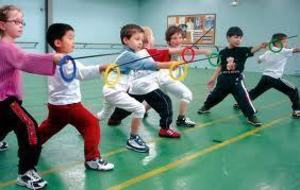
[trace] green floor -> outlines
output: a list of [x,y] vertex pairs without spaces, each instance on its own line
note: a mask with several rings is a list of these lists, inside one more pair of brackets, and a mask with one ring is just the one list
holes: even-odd
[[[46,143],[43,149],[38,168],[48,183],[47,189],[56,190],[68,189],[73,190],[127,189],[138,190],[142,189],[161,190],[177,189],[222,190],[300,190],[300,120],[290,119],[291,109],[289,99],[275,90],[271,90],[258,99],[254,103],[259,112],[258,116],[265,124],[259,128],[253,128],[249,126],[241,113],[232,109],[233,99],[230,95],[223,102],[212,109],[210,115],[198,115],[196,112],[203,102],[208,92],[205,85],[212,71],[192,69],[185,83],[193,90],[194,100],[190,105],[188,116],[199,124],[193,129],[179,129],[183,134],[180,140],[158,138],[158,116],[153,110],[143,122],[144,126],[140,130],[141,134],[149,143],[151,149],[149,154],[143,154],[130,151],[125,148],[125,144],[129,129],[129,119],[126,119],[119,127],[109,127],[102,121],[101,136],[101,152],[107,159],[115,164],[115,170],[111,172],[98,172],[85,170],[83,163],[83,147],[82,140],[75,129],[69,126]],[[25,81],[26,95],[24,105],[40,123],[47,116],[47,109],[45,105],[47,98],[46,82],[45,78],[27,75]],[[15,185],[15,181],[17,170],[17,148],[15,136],[12,132],[6,139],[10,146],[9,150],[0,153],[0,189],[10,190],[15,189],[24,189]],[[102,98],[100,81],[87,81],[82,83],[83,101],[86,106],[95,113],[101,109]],[[251,88],[259,81],[260,73],[246,73],[246,84]],[[285,77],[300,88],[300,77]],[[174,113],[174,120],[177,115],[178,100],[173,99]]]

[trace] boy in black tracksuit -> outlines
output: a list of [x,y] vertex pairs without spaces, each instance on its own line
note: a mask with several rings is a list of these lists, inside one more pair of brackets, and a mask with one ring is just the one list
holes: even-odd
[[256,111],[250,99],[246,88],[244,83],[243,78],[244,65],[248,57],[253,56],[255,52],[261,49],[266,47],[266,43],[262,43],[259,47],[239,47],[242,40],[243,34],[242,30],[238,27],[230,27],[227,32],[228,47],[220,51],[220,55],[221,63],[212,77],[208,83],[208,86],[211,87],[215,84],[217,78],[217,83],[215,88],[213,90],[209,95],[203,105],[198,111],[199,115],[200,114],[208,113],[210,108],[216,105],[224,99],[230,92],[238,103],[243,113],[248,119],[249,123],[255,126],[259,126],[262,124],[255,115]]

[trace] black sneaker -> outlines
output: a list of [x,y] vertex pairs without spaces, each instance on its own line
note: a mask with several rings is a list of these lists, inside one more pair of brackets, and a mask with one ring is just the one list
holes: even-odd
[[204,106],[203,106],[196,112],[199,114],[204,114],[209,113],[209,109],[208,109]]
[[109,171],[114,169],[114,164],[108,162],[102,158],[100,157],[101,158],[97,158],[93,160],[87,161],[85,162],[85,166],[87,169],[99,171]]
[[177,118],[176,122],[177,126],[186,127],[188,128],[193,127],[197,124],[188,118],[185,117],[182,119]]
[[0,152],[3,151],[7,150],[8,148],[8,143],[4,141],[0,142]]
[[238,110],[240,110],[240,108],[238,104],[233,104],[233,109]]
[[295,119],[299,119],[300,117],[300,110],[294,110],[292,113],[292,117]]
[[22,175],[18,175],[17,179],[16,184],[20,186],[27,187],[29,189],[37,190],[38,189],[42,189],[47,186],[47,182],[41,178],[37,172],[33,169],[29,170],[23,174]]
[[249,123],[254,126],[257,127],[261,126],[262,125],[262,121],[261,123],[255,115],[252,116],[247,118],[249,119],[247,120],[248,122]]
[[143,140],[139,135],[134,135],[136,136],[131,136],[127,141],[126,147],[131,150],[142,153],[147,153],[149,152],[149,148]]

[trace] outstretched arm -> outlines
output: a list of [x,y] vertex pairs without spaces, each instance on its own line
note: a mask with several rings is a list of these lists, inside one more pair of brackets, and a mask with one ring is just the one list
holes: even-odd
[[260,50],[263,49],[265,49],[267,47],[268,43],[266,42],[261,43],[259,46],[254,47],[251,49],[251,53],[255,53]]
[[[199,49],[193,48],[193,51],[194,49],[196,55],[202,54],[207,55],[209,55],[212,51],[209,49]],[[182,52],[184,48],[180,47],[181,48],[169,48],[169,52],[172,56],[174,54],[178,55],[182,53],[180,52]]]

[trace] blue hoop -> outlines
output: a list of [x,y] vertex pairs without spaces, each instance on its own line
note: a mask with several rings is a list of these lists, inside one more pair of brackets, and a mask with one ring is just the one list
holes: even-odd
[[[66,55],[60,60],[59,64],[60,68],[59,69],[62,79],[66,82],[70,82],[73,81],[76,76],[76,73],[77,69],[75,61],[71,56],[67,55]],[[63,65],[65,65],[67,61],[71,61],[73,66],[73,71],[70,77],[65,76],[63,69]]]

